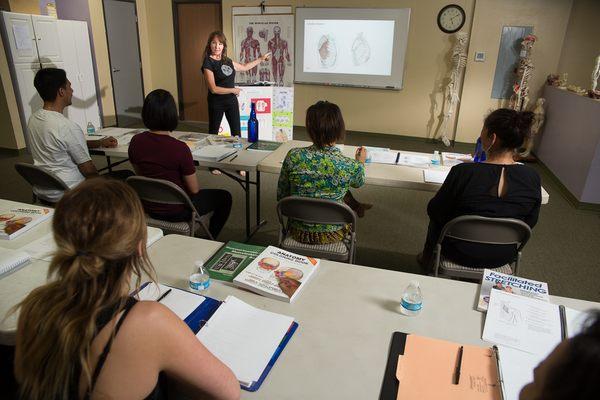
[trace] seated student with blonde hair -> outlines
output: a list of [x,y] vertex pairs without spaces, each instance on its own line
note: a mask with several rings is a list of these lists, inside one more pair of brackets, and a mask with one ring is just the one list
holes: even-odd
[[56,207],[52,226],[57,249],[49,268],[50,282],[34,290],[20,303],[15,356],[15,375],[22,399],[60,399],[101,398],[122,399],[161,398],[165,393],[165,378],[172,378],[190,390],[192,396],[225,399],[238,399],[240,394],[239,384],[232,372],[203,346],[186,324],[164,305],[153,301],[138,301],[129,296],[130,287],[139,287],[142,275],[155,276],[145,246],[147,230],[142,206],[134,191],[125,184],[115,180],[94,179],[85,182],[65,194]]

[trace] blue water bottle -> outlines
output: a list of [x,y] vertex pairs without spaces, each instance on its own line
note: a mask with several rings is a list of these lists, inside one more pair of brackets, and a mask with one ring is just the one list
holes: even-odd
[[250,117],[248,121],[248,142],[257,142],[259,135],[259,124],[256,115],[256,104],[252,101],[251,106]]
[[474,162],[477,163],[483,162],[487,159],[485,151],[484,152],[483,148],[480,137],[479,139],[478,137],[476,144],[476,146],[474,156]]

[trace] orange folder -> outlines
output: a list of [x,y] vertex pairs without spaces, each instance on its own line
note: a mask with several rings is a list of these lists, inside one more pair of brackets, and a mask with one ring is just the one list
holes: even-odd
[[396,376],[399,381],[398,400],[458,399],[463,400],[501,400],[501,395],[496,358],[492,349],[468,345],[463,346],[459,383],[454,385],[455,372],[458,364],[460,344],[411,334],[407,336],[404,354],[399,356]]

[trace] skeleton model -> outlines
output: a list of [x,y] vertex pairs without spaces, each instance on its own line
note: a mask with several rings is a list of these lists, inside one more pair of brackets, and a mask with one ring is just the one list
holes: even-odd
[[[257,59],[261,56],[260,48],[260,44],[258,40],[253,37],[253,28],[249,25],[246,30],[247,36],[241,43],[240,62],[244,64],[251,62]],[[257,71],[258,67],[254,67],[245,73],[246,75],[246,83],[253,83],[256,79]]]
[[273,79],[278,86],[283,86],[284,82],[283,81],[285,70],[285,61],[290,62],[290,56],[288,50],[288,42],[280,37],[281,29],[279,26],[274,26],[273,31],[274,36],[268,43],[268,49],[272,55],[272,69]]
[[447,135],[448,125],[451,118],[460,99],[459,94],[460,78],[466,65],[467,53],[468,33],[460,32],[455,35],[456,39],[451,58],[452,62],[452,68],[449,79],[449,82],[445,90],[445,95],[446,99],[445,106],[445,110],[440,130],[440,138],[446,146],[450,146],[450,140]]
[[592,73],[591,78],[591,91],[593,92],[597,90],[598,88],[598,79],[600,76],[600,54],[596,59],[595,67]]
[[517,111],[525,110],[529,101],[528,93],[529,89],[528,84],[534,68],[530,55],[531,50],[537,38],[535,35],[527,35],[521,43],[521,47],[520,58],[516,73],[517,75],[517,80],[513,86],[513,94],[510,99],[509,108],[513,109]]
[[544,110],[545,98],[539,98],[536,102],[535,108],[533,109],[534,117],[532,125],[530,131],[529,135],[526,139],[525,144],[523,150],[518,154],[523,158],[527,158],[531,152],[536,135],[538,134],[544,122],[545,118],[545,108]]

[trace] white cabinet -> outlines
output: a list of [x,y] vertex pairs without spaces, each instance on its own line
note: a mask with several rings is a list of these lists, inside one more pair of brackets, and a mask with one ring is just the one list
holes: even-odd
[[26,133],[30,115],[42,107],[43,103],[33,84],[36,72],[41,68],[51,67],[64,69],[74,89],[73,104],[65,109],[64,115],[75,122],[85,131],[88,122],[92,122],[99,129],[100,119],[87,23],[80,21],[59,20],[46,16],[2,12],[3,39],[9,60],[15,93],[20,101],[21,124]]
[[41,63],[52,62],[57,62],[62,60],[58,35],[58,20],[54,18],[46,16],[32,15],[32,19],[37,46],[39,59]]

